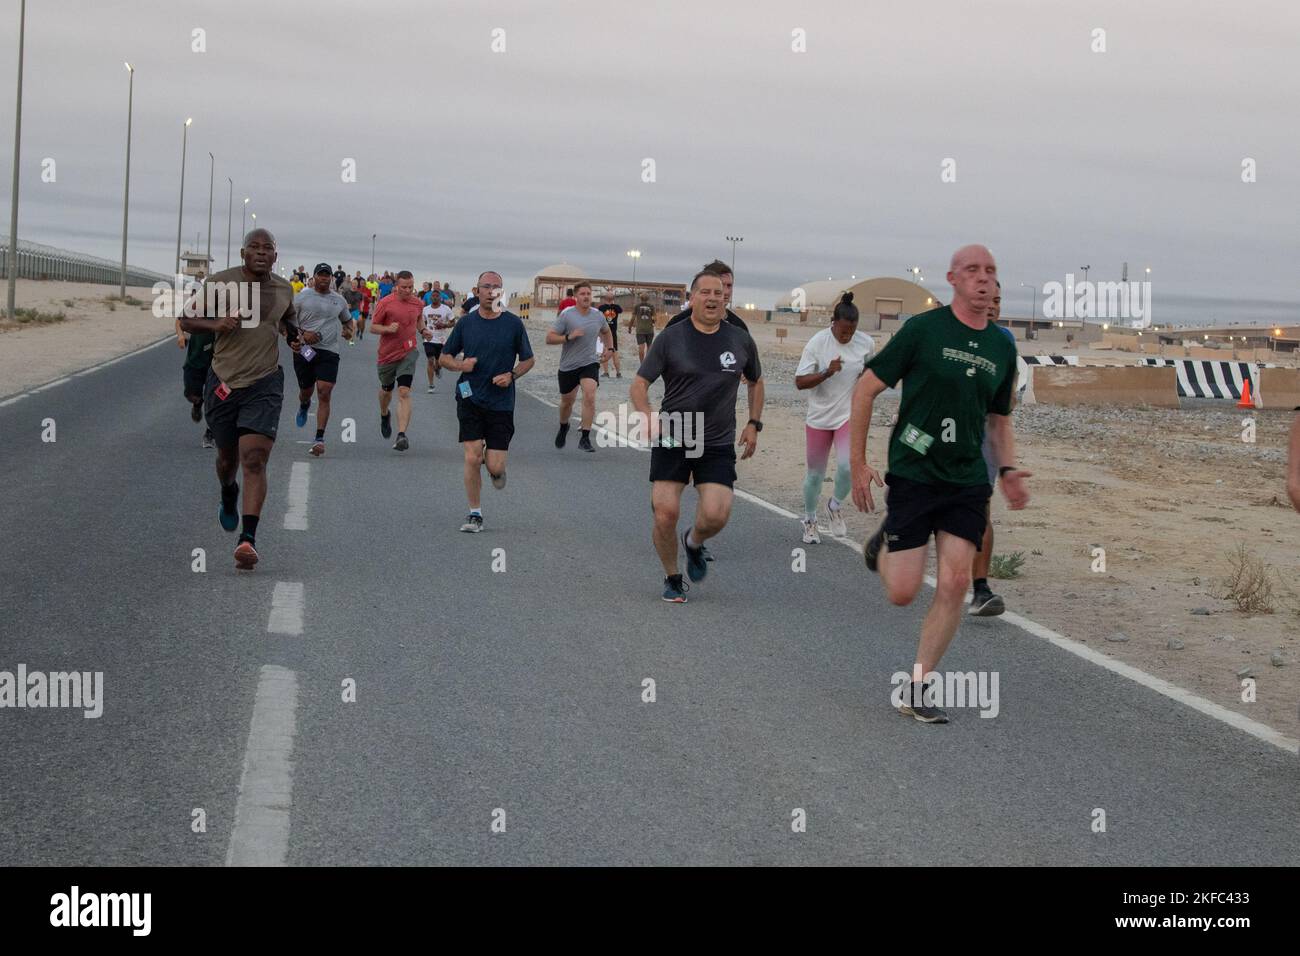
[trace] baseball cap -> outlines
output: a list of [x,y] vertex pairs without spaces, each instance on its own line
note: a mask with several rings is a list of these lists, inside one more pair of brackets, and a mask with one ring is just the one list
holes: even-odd
[[333,275],[334,269],[327,263],[322,262],[316,265],[313,271],[313,275],[317,275],[326,274]]

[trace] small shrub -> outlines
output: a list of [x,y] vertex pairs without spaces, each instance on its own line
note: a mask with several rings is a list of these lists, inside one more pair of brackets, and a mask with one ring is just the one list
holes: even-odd
[[66,317],[63,312],[51,313],[45,313],[35,309],[27,309],[17,308],[15,312],[16,321],[21,324],[50,324],[64,321]]
[[1236,549],[1225,554],[1229,571],[1218,583],[1218,589],[1214,596],[1220,599],[1231,600],[1240,612],[1247,613],[1274,613],[1273,577],[1275,573],[1262,560],[1249,552],[1243,542]]
[[991,560],[989,573],[990,577],[1001,579],[1018,578],[1026,559],[1023,551],[1016,551],[1010,554],[1004,554],[994,555]]

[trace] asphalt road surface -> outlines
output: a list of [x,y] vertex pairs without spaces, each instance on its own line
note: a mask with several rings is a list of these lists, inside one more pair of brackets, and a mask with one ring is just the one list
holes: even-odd
[[[410,451],[398,454],[378,433],[373,337],[344,352],[325,459],[307,456],[314,421],[297,430],[289,353],[282,358],[289,384],[258,541],[262,562],[252,574],[233,570],[234,536],[217,526],[217,481],[181,394],[180,352],[165,344],[0,407],[5,534],[0,539],[0,670],[103,672],[103,716],[89,720],[77,709],[0,708],[0,864],[971,864],[1296,864],[1297,757],[995,620],[964,622],[944,667],[1000,675],[998,716],[954,708],[949,726],[922,726],[890,708],[891,674],[910,667],[929,590],[912,609],[891,608],[853,550],[834,543],[808,547],[806,572],[791,570],[798,525],[752,502],[737,500],[730,527],[710,545],[718,560],[682,607],[661,602],[662,576],[650,542],[648,456],[636,449],[554,450],[555,410],[521,393],[506,490],[484,489],[485,532],[459,534],[465,510],[451,380],[429,396],[418,376]],[[356,419],[356,443],[339,441],[342,419]],[[300,520],[285,528],[292,486]],[[196,547],[206,550],[206,572],[192,571]]]

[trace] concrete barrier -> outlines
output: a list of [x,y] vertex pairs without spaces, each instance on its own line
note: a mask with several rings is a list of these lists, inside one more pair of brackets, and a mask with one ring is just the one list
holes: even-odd
[[1108,405],[1131,406],[1142,405],[1172,408],[1179,408],[1176,373],[1174,367],[1094,367],[1054,365],[1033,367],[1033,398],[1037,403],[1067,405]]
[[1300,369],[1284,368],[1262,368],[1257,370],[1258,394],[1255,398],[1259,407],[1266,408],[1289,409],[1300,407]]

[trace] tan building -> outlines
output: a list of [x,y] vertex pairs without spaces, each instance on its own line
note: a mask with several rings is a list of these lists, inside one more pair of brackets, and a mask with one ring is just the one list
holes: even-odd
[[[890,277],[879,277],[866,279],[817,280],[801,284],[789,295],[783,296],[776,301],[775,308],[779,310],[802,311],[813,313],[813,321],[822,320],[822,314],[829,314],[846,290],[854,293],[854,303],[860,311],[860,328],[867,330],[878,330],[895,320],[928,311],[942,304],[935,295],[921,285],[906,279]],[[795,301],[801,292],[801,301]]]
[[686,297],[685,286],[680,283],[663,283],[638,280],[635,285],[628,279],[617,280],[593,277],[578,267],[566,262],[545,267],[534,276],[532,294],[527,297],[530,310],[554,310],[576,281],[583,279],[591,283],[594,300],[598,305],[607,293],[627,313],[638,302],[641,294],[646,294],[657,313],[665,312],[671,315],[681,310]]

